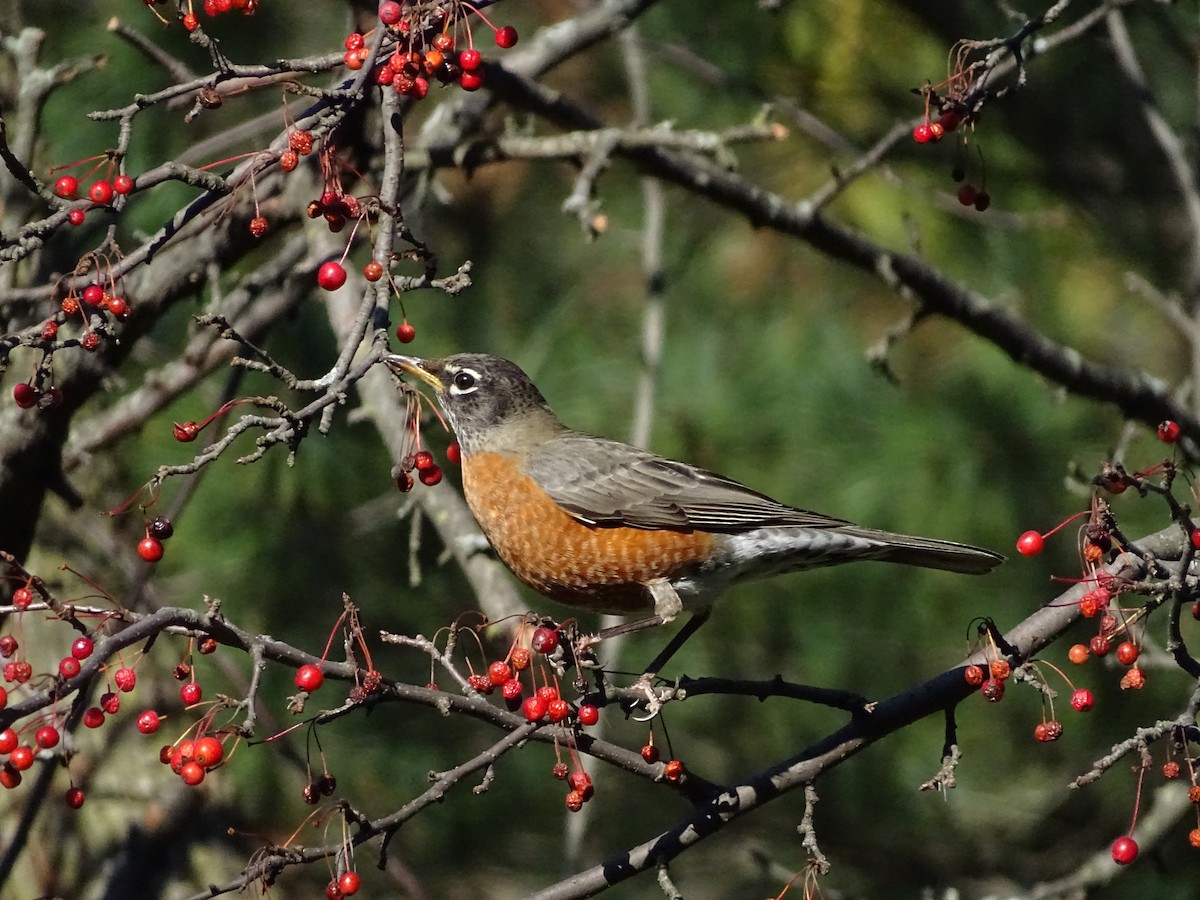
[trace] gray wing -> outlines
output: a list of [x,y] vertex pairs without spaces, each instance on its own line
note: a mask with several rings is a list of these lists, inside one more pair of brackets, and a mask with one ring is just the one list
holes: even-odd
[[558,505],[584,524],[611,527],[739,532],[765,526],[780,525],[825,528],[848,526],[849,522],[782,504],[733,480],[681,462],[665,459],[626,444],[583,435],[571,435],[555,439],[527,458],[524,467]]

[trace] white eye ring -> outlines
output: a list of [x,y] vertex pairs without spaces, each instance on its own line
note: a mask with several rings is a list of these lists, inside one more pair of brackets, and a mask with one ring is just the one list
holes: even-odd
[[477,372],[469,369],[464,369],[454,374],[450,389],[450,394],[458,396],[464,395],[477,390],[479,377]]

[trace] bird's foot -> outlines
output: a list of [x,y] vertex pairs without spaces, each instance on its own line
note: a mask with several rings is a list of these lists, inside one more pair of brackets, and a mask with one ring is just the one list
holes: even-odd
[[644,672],[630,687],[630,691],[635,694],[643,694],[646,701],[639,700],[635,704],[645,710],[645,716],[631,716],[636,721],[642,722],[649,721],[658,716],[663,706],[663,701],[652,685],[657,674],[650,672]]

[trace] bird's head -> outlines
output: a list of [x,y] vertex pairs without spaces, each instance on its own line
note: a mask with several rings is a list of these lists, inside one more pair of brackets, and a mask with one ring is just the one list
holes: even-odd
[[438,359],[428,359],[399,355],[385,357],[384,362],[397,373],[411,375],[431,387],[450,424],[465,456],[477,451],[518,452],[526,441],[543,438],[565,430],[535,385],[517,365],[505,359],[480,353],[462,353]]

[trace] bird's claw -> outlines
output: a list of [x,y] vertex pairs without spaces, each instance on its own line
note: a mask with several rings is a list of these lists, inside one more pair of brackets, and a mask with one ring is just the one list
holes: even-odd
[[[655,674],[648,671],[642,675],[631,685],[630,690],[635,693],[641,693],[645,695],[644,707],[646,712],[644,716],[632,716],[634,721],[647,722],[658,716],[664,703],[654,689],[652,684]],[[638,700],[635,705],[641,705],[642,701]]]

